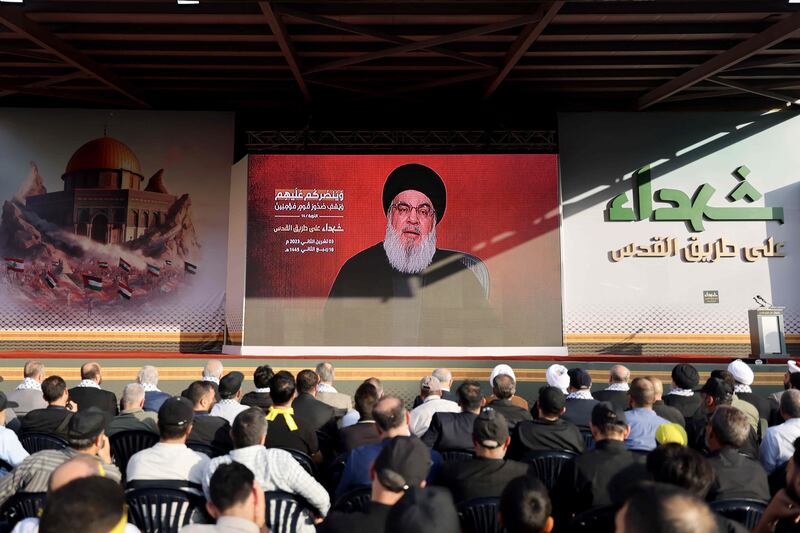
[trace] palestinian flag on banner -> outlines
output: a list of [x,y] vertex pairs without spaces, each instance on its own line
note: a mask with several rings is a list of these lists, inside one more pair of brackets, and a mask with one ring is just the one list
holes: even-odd
[[197,273],[197,266],[193,264],[188,262],[184,262],[185,270],[186,273],[193,274],[193,275]]
[[161,271],[160,267],[154,265],[148,264],[147,263],[147,268],[148,274],[155,276],[159,276]]
[[129,286],[122,282],[118,282],[118,293],[120,297],[126,300],[130,300],[132,297],[132,291]]
[[109,267],[109,265],[107,261],[98,261],[97,264],[99,268],[104,269],[108,269]]
[[45,281],[50,288],[55,288],[58,284],[56,280],[52,274],[48,271],[45,276]]
[[16,272],[24,272],[25,270],[24,260],[16,258],[9,257],[5,257],[7,269]]
[[168,266],[171,266],[172,265],[172,261],[170,260],[165,260],[165,264]]
[[103,287],[102,283],[102,279],[98,277],[89,275],[83,275],[84,288],[97,291],[102,291]]
[[123,259],[121,257],[119,260],[119,268],[127,272],[131,272],[131,265]]

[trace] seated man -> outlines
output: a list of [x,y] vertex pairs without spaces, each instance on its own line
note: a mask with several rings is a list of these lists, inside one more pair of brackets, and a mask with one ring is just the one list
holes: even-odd
[[423,399],[423,403],[411,411],[409,426],[411,431],[415,436],[420,437],[427,431],[430,425],[433,415],[438,412],[443,412],[456,413],[460,412],[458,405],[454,402],[442,399],[441,384],[437,378],[433,376],[426,376],[420,382],[420,395]]
[[127,508],[122,487],[113,480],[98,476],[77,478],[48,495],[42,514],[38,529],[42,533],[106,533],[124,530],[127,523]]
[[386,533],[404,533],[429,530],[438,533],[461,533],[459,517],[451,494],[445,489],[438,487],[423,488],[415,486],[410,486],[404,495],[390,510],[386,519]]
[[296,396],[296,381],[290,372],[280,371],[275,374],[270,382],[270,393],[273,403],[267,413],[266,419],[269,423],[270,438],[266,445],[270,447],[288,448],[301,451],[310,456],[315,462],[320,463],[322,459],[315,429],[301,420],[296,418],[292,403]]
[[163,403],[158,414],[158,425],[161,441],[150,448],[138,452],[131,457],[127,466],[127,478],[128,487],[135,486],[137,481],[155,480],[160,481],[174,481],[187,482],[179,488],[187,487],[199,490],[201,486],[205,469],[209,461],[207,456],[187,448],[185,443],[193,425],[193,405],[188,399],[181,397],[173,397]]
[[[16,433],[5,426],[7,409],[14,408],[16,404],[8,401],[6,395],[0,391],[0,459],[12,467],[15,467],[22,463],[29,455],[27,451],[22,446]],[[0,468],[0,477],[8,472],[3,468]]]
[[192,431],[187,440],[187,446],[198,445],[209,449],[212,456],[222,455],[228,452],[232,447],[230,436],[230,424],[223,418],[209,415],[209,412],[215,403],[216,389],[212,381],[194,381],[184,392],[184,396],[193,403],[194,415]]
[[36,409],[30,412],[24,417],[21,428],[21,433],[40,433],[56,435],[62,438],[67,438],[67,429],[69,421],[77,407],[69,399],[69,394],[65,381],[59,376],[51,376],[42,381],[42,394],[49,407],[42,409]]
[[786,466],[785,487],[779,490],[773,497],[752,533],[771,533],[777,531],[796,531],[797,524],[800,520],[800,438],[795,443],[795,451]]
[[[359,413],[355,410],[350,409],[341,419],[340,422],[342,428],[345,428],[355,424],[359,419]],[[363,381],[363,383],[367,383],[372,385],[376,388],[378,395],[378,399],[382,398],[384,395],[383,385],[380,379],[376,377],[370,377]]]
[[156,413],[145,411],[144,408],[146,393],[143,386],[137,383],[130,383],[124,388],[122,398],[122,410],[120,414],[110,421],[106,433],[110,436],[118,432],[129,431],[147,431],[158,434],[157,417]]
[[[509,376],[516,385],[516,377],[512,368],[506,364],[499,364],[494,367],[489,378],[489,387],[493,390],[495,385],[495,381],[498,376]],[[512,404],[527,410],[529,409],[528,402],[523,398],[515,394],[510,399]],[[485,397],[485,405],[488,406],[498,398],[493,394]]]
[[511,460],[504,459],[510,440],[508,424],[502,414],[487,407],[474,421],[473,430],[473,441],[476,458],[467,460],[447,463],[443,465],[436,483],[449,489],[456,503],[463,502],[477,498],[499,497],[509,481],[528,473],[528,465]]
[[296,383],[297,395],[292,404],[296,418],[300,420],[315,431],[322,432],[330,438],[338,440],[338,433],[334,408],[327,404],[320,401],[316,398],[319,381],[319,376],[309,368],[298,372]]
[[780,398],[780,415],[784,419],[784,423],[769,428],[760,446],[760,460],[766,471],[770,473],[789,460],[793,453],[793,444],[800,435],[800,390],[788,389]]
[[335,370],[333,364],[329,362],[321,362],[316,367],[315,372],[319,378],[319,382],[317,388],[317,394],[316,398],[320,401],[334,408],[337,419],[342,417],[348,411],[352,409],[353,405],[353,401],[349,395],[338,392],[333,385],[335,377]]
[[[283,450],[266,448],[268,425],[261,408],[249,408],[235,417],[231,432],[234,448],[229,454],[211,460],[203,474],[203,490],[207,498],[213,500],[213,476],[218,468],[225,464],[240,463],[252,471],[262,491],[281,491],[299,495],[315,508],[319,516],[324,517],[330,508],[329,495],[321,485],[309,474],[299,464],[289,453]],[[297,526],[297,531],[313,531],[314,516],[306,516],[304,522]]]
[[241,399],[241,404],[250,407],[258,407],[266,412],[273,403],[269,394],[269,381],[275,373],[269,365],[263,365],[256,368],[253,378],[256,389],[244,395]]
[[[454,380],[452,374],[448,368],[437,368],[430,374],[439,380],[441,387],[441,398],[447,400],[458,402],[457,396],[451,392],[452,385]],[[424,399],[421,395],[415,397],[412,408],[416,408],[423,403]]]
[[672,423],[677,424],[685,428],[686,422],[684,417],[677,408],[667,405],[663,400],[663,383],[659,378],[652,376],[645,376],[653,385],[655,396],[655,401],[653,405],[653,409],[658,415]]
[[625,441],[626,446],[631,450],[644,452],[653,450],[656,446],[656,432],[659,426],[670,423],[669,421],[657,415],[653,409],[653,405],[655,401],[655,390],[653,384],[648,379],[641,377],[633,380],[630,386],[630,410],[626,412],[626,417],[631,430]]
[[520,422],[512,433],[512,441],[509,451],[509,457],[516,459],[521,459],[530,451],[558,451],[562,450],[582,453],[585,448],[585,442],[577,426],[564,420],[562,416],[565,412],[566,399],[564,393],[556,387],[546,386],[539,389],[538,399],[535,406],[538,412],[538,417],[531,421]]
[[223,418],[231,425],[237,414],[247,409],[247,406],[241,404],[239,401],[241,397],[241,386],[245,376],[241,372],[233,371],[221,377],[218,388],[220,399],[212,408],[210,412],[210,416],[217,416]]
[[42,409],[46,408],[48,404],[43,398],[41,385],[46,376],[44,364],[38,361],[27,361],[24,366],[23,371],[24,380],[15,388],[7,394],[8,400],[18,404],[14,409],[15,414],[19,417],[23,417],[29,412],[36,409]]
[[456,396],[462,412],[458,413],[439,412],[434,414],[429,428],[422,438],[422,442],[440,452],[450,451],[473,452],[474,448],[472,435],[474,422],[480,412],[483,401],[480,385],[477,381],[466,380],[457,389]]
[[720,530],[713,514],[709,508],[703,501],[686,491],[674,486],[657,483],[646,485],[634,492],[632,497],[623,505],[616,515],[615,526],[616,533],[652,533],[655,524],[658,531],[668,531],[674,533],[716,533]]
[[[335,492],[336,499],[353,488],[371,486],[369,474],[370,467],[382,449],[394,437],[411,435],[408,423],[408,413],[399,398],[384,395],[378,402],[373,410],[373,416],[382,438],[381,442],[356,448],[347,455],[345,466],[342,476]],[[430,454],[432,465],[428,477],[429,484],[434,480],[442,463],[442,456],[437,452],[431,449]]]
[[566,411],[562,416],[563,419],[575,425],[582,430],[586,430],[590,428],[593,409],[599,402],[593,398],[591,391],[592,380],[590,374],[585,370],[578,368],[573,368],[568,371],[570,379],[570,383],[565,403]]
[[699,374],[695,367],[687,363],[683,363],[675,366],[671,372],[672,384],[670,391],[664,398],[664,404],[678,409],[687,422],[695,413],[701,405],[701,396],[693,391],[699,384]]
[[515,379],[508,375],[502,374],[494,378],[493,395],[495,399],[487,406],[502,414],[506,420],[510,429],[513,430],[519,422],[532,420],[532,416],[527,409],[514,404],[513,399],[516,394],[516,384]]
[[106,476],[119,484],[121,477],[120,471],[112,463],[109,443],[104,431],[106,423],[106,414],[94,408],[90,408],[75,414],[70,418],[67,430],[68,447],[60,450],[45,450],[32,454],[10,473],[0,478],[0,506],[17,492],[46,492],[48,488],[48,481],[53,470],[67,461],[76,457],[89,457],[101,464]]
[[77,386],[69,390],[69,398],[76,403],[79,409],[85,409],[89,407],[96,407],[106,413],[109,419],[117,415],[119,411],[119,407],[116,396],[113,392],[104,390],[100,387],[103,381],[100,365],[96,362],[82,364],[80,371],[81,375],[81,380]]
[[386,520],[390,510],[402,497],[410,487],[425,487],[430,465],[430,454],[417,438],[400,436],[392,439],[383,447],[370,470],[370,478],[372,482],[370,503],[365,510],[350,513],[336,512],[330,514],[318,530],[322,533],[353,533],[358,532],[383,533],[386,527]]
[[137,374],[137,381],[143,388],[145,392],[144,406],[143,409],[147,412],[157,413],[160,407],[171,395],[167,393],[160,391],[157,386],[159,380],[159,376],[157,368],[151,365],[144,365]]
[[629,392],[630,373],[629,369],[622,365],[613,365],[609,371],[609,386],[602,390],[593,393],[593,397],[599,401],[607,401],[624,410],[628,409],[629,405],[628,390]]
[[371,383],[362,383],[355,392],[355,405],[360,417],[357,423],[344,428],[340,431],[340,437],[342,449],[346,452],[363,445],[380,442],[381,438],[375,423],[372,412],[378,400],[378,393],[376,388]]
[[256,533],[265,530],[266,506],[264,490],[255,479],[253,472],[243,465],[235,462],[221,465],[216,470],[210,480],[206,506],[210,515],[216,519],[216,525],[206,525],[194,524],[181,528],[182,533],[230,533],[234,532],[247,533]]
[[498,519],[505,533],[549,533],[553,530],[554,522],[552,515],[552,507],[547,489],[538,479],[531,477],[519,477],[509,482],[501,495],[500,508],[498,515]]

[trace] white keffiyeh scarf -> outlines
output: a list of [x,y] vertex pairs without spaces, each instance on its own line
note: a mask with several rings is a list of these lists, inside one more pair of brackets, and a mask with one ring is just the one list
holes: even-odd
[[255,387],[254,392],[259,393],[268,393],[270,392],[270,388],[268,387],[264,387],[266,388],[256,388]]
[[589,390],[579,390],[574,392],[570,393],[566,396],[566,399],[592,400],[594,398]]
[[157,387],[157,386],[152,384],[146,383],[142,383],[144,384],[141,384],[145,392],[161,392]]
[[734,393],[752,393],[752,388],[748,385],[740,384],[736,384],[734,388]]
[[34,390],[41,391],[41,384],[34,379],[28,377],[24,378],[23,382],[18,385],[16,389],[19,390]]
[[628,383],[614,383],[609,385],[606,389],[606,390],[611,391],[621,391],[628,392],[630,388]]
[[101,387],[93,380],[87,379],[83,379],[77,386],[77,387],[86,388],[93,388],[100,389]]
[[328,384],[323,383],[319,383],[317,386],[317,392],[332,393],[337,393],[338,391],[332,386]]
[[694,391],[690,389],[682,389],[678,387],[673,387],[668,394],[671,395],[690,397],[694,395]]

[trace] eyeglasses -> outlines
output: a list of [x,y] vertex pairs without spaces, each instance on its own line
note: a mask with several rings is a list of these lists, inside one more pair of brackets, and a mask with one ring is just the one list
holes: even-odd
[[400,214],[404,216],[408,216],[412,210],[416,210],[417,214],[421,217],[426,218],[432,217],[435,213],[434,209],[430,204],[425,203],[415,207],[403,202],[398,203],[390,205]]

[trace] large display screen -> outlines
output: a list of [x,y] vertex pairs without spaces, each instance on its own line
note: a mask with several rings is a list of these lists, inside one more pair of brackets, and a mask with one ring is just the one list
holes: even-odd
[[249,158],[245,328],[245,344],[252,346],[297,346],[540,347],[562,345],[559,235],[558,164],[556,155],[450,155],[388,156],[268,155]]

